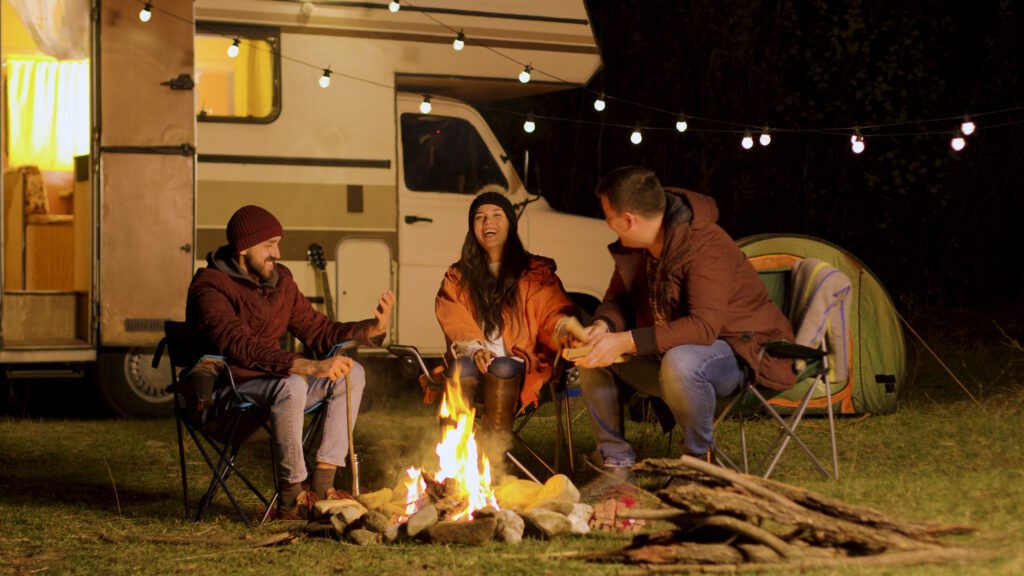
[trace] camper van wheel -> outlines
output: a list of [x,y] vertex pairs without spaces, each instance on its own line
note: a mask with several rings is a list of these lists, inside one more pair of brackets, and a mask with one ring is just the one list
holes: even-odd
[[100,352],[100,364],[98,388],[109,407],[122,417],[131,418],[146,418],[165,417],[171,414],[172,396],[163,390],[170,384],[170,375],[165,363],[158,370],[151,366],[154,351],[138,348],[105,350]]

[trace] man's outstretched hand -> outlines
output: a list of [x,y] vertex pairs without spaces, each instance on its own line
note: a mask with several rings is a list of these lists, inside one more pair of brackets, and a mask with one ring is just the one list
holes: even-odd
[[396,299],[395,294],[389,290],[379,296],[378,304],[373,314],[376,320],[376,324],[370,328],[368,336],[374,338],[386,334],[390,323],[390,318]]

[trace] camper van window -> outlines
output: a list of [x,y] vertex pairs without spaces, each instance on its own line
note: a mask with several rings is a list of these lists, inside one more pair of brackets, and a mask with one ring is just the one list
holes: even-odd
[[475,128],[465,119],[433,115],[403,114],[401,118],[404,175],[407,188],[414,191],[474,194],[486,185],[495,184],[507,189],[508,183],[498,163]]
[[280,60],[280,31],[272,28],[205,23],[197,23],[195,40],[196,112],[199,121],[218,122],[271,123],[280,115],[281,103]]

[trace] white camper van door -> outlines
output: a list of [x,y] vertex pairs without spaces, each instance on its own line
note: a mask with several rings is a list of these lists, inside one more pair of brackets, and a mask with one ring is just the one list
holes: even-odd
[[193,88],[193,0],[165,0],[154,4],[147,22],[140,20],[141,3],[135,0],[102,0],[98,24],[99,48],[97,62],[99,68],[100,192],[99,222],[100,300],[100,339],[103,346],[154,346],[162,336],[164,320],[183,320],[185,298],[193,267],[195,112]]
[[437,354],[445,352],[445,341],[434,314],[434,300],[446,269],[459,258],[468,229],[467,213],[474,196],[483,191],[508,191],[508,176],[500,159],[500,148],[481,118],[466,106],[435,100],[431,114],[422,114],[418,109],[418,101],[400,97],[398,103],[400,140],[399,149],[399,246],[398,337],[401,343],[415,345],[424,353]]

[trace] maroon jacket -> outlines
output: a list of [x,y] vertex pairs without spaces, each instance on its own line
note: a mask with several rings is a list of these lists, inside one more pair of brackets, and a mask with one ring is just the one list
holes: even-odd
[[794,340],[791,324],[771,301],[766,288],[745,256],[728,234],[716,224],[718,212],[714,199],[691,191],[667,188],[664,222],[665,243],[656,274],[660,279],[660,289],[656,297],[669,320],[665,325],[655,326],[649,303],[645,250],[626,248],[618,241],[608,246],[616,266],[603,302],[594,316],[605,320],[613,331],[631,327],[638,354],[657,354],[682,344],[711,345],[717,338],[726,341],[738,356],[757,371],[757,382],[770,388],[787,389],[796,383],[791,360],[761,357],[764,342],[775,339]]
[[237,381],[269,376],[287,377],[296,354],[283,350],[280,345],[281,338],[288,330],[309,348],[320,353],[328,352],[332,346],[347,340],[356,340],[365,345],[379,345],[383,339],[383,334],[372,341],[368,338],[368,330],[376,323],[375,319],[344,323],[332,322],[322,313],[314,309],[298,289],[290,271],[280,263],[275,265],[273,279],[259,283],[242,271],[231,248],[225,245],[208,255],[208,266],[197,271],[189,287],[186,311],[186,323],[194,330],[206,336],[219,354],[225,356]]

